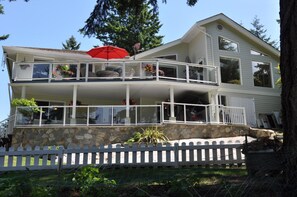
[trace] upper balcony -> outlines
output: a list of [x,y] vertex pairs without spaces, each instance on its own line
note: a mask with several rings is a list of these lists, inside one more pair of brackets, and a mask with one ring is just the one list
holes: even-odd
[[13,65],[12,74],[12,82],[46,82],[50,83],[55,82],[82,82],[105,81],[128,81],[151,80],[157,81],[162,80],[168,80],[183,83],[199,83],[214,85],[218,85],[218,68],[214,66],[188,63],[157,59],[159,60],[128,60],[115,61],[79,62],[23,62],[19,63],[15,62]]

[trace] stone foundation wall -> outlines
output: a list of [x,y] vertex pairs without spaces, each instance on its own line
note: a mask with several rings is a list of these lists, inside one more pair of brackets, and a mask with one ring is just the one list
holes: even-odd
[[[13,147],[23,146],[24,147],[28,145],[32,147],[37,146],[41,146],[62,145],[65,147],[69,145],[82,145],[94,146],[104,145],[112,143],[122,143],[129,139],[135,131],[142,131],[143,126],[119,127],[95,127],[65,127],[55,128],[51,127],[45,128],[15,128],[13,133],[12,144]],[[193,138],[210,138],[229,137],[242,136],[249,133],[249,127],[244,126],[216,125],[193,125],[172,124],[168,124],[157,127],[166,134],[170,140],[186,139]]]

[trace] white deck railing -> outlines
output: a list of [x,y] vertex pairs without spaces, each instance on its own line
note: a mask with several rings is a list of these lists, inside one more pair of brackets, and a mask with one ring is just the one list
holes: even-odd
[[[144,60],[140,61],[136,60],[123,60],[119,61],[89,62],[85,63],[61,62],[52,63],[52,62],[39,62],[14,63],[13,68],[12,77],[13,81],[22,81],[26,82],[31,81],[36,81],[55,82],[59,81],[68,82],[78,81],[82,82],[106,80],[128,81],[135,80],[152,80],[156,81],[163,80],[170,80],[179,82],[192,83],[214,84],[218,84],[218,68],[214,66],[196,64],[165,60]],[[65,66],[67,66],[67,72],[60,68]]]
[[[40,112],[33,112],[31,107],[17,107],[16,110],[15,127],[32,126],[47,126],[51,125],[62,126],[71,126],[75,125],[88,126],[101,126],[142,125],[153,125],[172,122],[170,118],[171,116],[170,107],[171,103],[163,102],[162,105],[132,105],[128,106],[124,105],[119,105],[109,106],[105,105],[97,106],[75,106],[75,117],[71,116],[74,111],[72,106],[39,106],[38,108]],[[232,107],[216,105],[188,104],[180,103],[173,103],[174,115],[176,120],[175,123],[188,124],[205,124],[209,123],[224,124],[233,124],[246,125],[245,109],[241,107]]]
[[32,170],[51,169],[75,168],[91,164],[99,166],[112,167],[149,167],[168,166],[175,167],[192,165],[190,166],[221,165],[219,166],[233,165],[241,165],[244,161],[244,156],[242,153],[242,142],[238,141],[225,145],[223,141],[218,143],[214,141],[211,145],[207,140],[204,144],[198,142],[195,144],[191,142],[188,144],[184,143],[180,144],[177,143],[164,145],[160,144],[156,146],[148,145],[150,146],[140,145],[136,144],[132,146],[111,145],[107,146],[91,147],[86,147],[72,146],[67,148],[51,146],[52,147],[35,147],[35,149],[28,147],[24,148],[20,147],[15,151],[13,147],[6,152],[4,148],[0,148],[0,171],[5,171],[24,170],[28,169]]

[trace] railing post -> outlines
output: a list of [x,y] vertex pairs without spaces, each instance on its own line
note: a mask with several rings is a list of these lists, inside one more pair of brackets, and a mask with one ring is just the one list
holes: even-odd
[[122,73],[122,81],[125,81],[126,73],[126,66],[125,62],[123,62]]
[[42,117],[43,109],[44,108],[40,107],[40,111],[39,122],[39,126],[41,126],[42,122]]
[[114,106],[111,106],[111,114],[112,112],[111,117],[111,121],[112,119],[111,126],[115,125],[114,124],[114,117],[113,119],[114,115]]
[[87,126],[89,126],[89,118],[90,118],[89,116],[90,112],[89,114],[90,109],[89,111],[90,107],[88,105],[87,107]]
[[243,108],[243,114],[244,122],[243,120],[245,126],[246,124],[247,126],[246,117],[245,108]]
[[65,105],[63,108],[63,126],[67,125],[66,124],[66,113],[67,109]]
[[190,77],[189,72],[189,66],[187,63],[186,68],[186,82],[189,83],[190,82],[190,78],[189,80]]
[[208,110],[206,104],[205,107],[205,114],[206,120],[205,118],[206,123],[209,123],[208,116]]
[[53,64],[50,64],[49,67],[49,75],[48,82],[50,83],[52,78]]
[[159,81],[159,61],[156,61],[156,81]]
[[138,108],[137,104],[135,107],[135,124],[138,125],[138,121],[137,117],[138,113],[137,114]]
[[186,117],[186,105],[184,103],[184,123],[186,123],[187,122]]

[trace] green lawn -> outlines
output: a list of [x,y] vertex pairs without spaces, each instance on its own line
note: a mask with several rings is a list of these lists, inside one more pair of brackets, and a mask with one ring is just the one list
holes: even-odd
[[[245,168],[218,169],[210,168],[200,168],[195,167],[191,168],[143,168],[111,169],[100,169],[100,174],[104,177],[117,183],[115,187],[109,188],[104,192],[114,192],[117,197],[120,193],[123,196],[150,196],[148,195],[162,196],[161,194],[165,192],[174,193],[177,195],[181,192],[187,191],[189,194],[193,194],[199,190],[203,194],[211,189],[217,189],[224,193],[231,191],[230,186],[233,186],[232,191],[236,193],[240,185],[237,183],[242,183],[246,180],[247,176]],[[66,196],[75,195],[71,193],[78,191],[77,185],[73,182],[74,173],[78,173],[79,169],[74,169],[70,170],[64,170],[59,173],[54,170],[28,171],[20,171],[0,173],[0,196],[2,196],[15,185],[15,187],[19,187],[24,184],[28,184],[31,189],[30,192],[48,192],[48,196],[55,196],[57,192],[61,192]],[[86,180],[84,184],[88,184],[88,180]],[[44,196],[39,193],[37,196]],[[13,195],[19,195],[17,192]],[[6,187],[10,184],[10,188]],[[28,188],[26,187],[22,186],[22,188]],[[18,190],[12,189],[14,191]]]
[[[7,167],[8,165],[8,156],[5,156],[4,159],[4,167]],[[14,155],[12,165],[15,166],[16,166],[17,162],[17,157],[15,156]],[[26,166],[26,159],[27,159],[26,157],[22,157],[22,166]],[[30,160],[30,165],[34,165],[34,157],[31,157]],[[42,159],[38,159],[38,165],[42,165]],[[47,161],[47,165],[50,165],[50,161]]]

